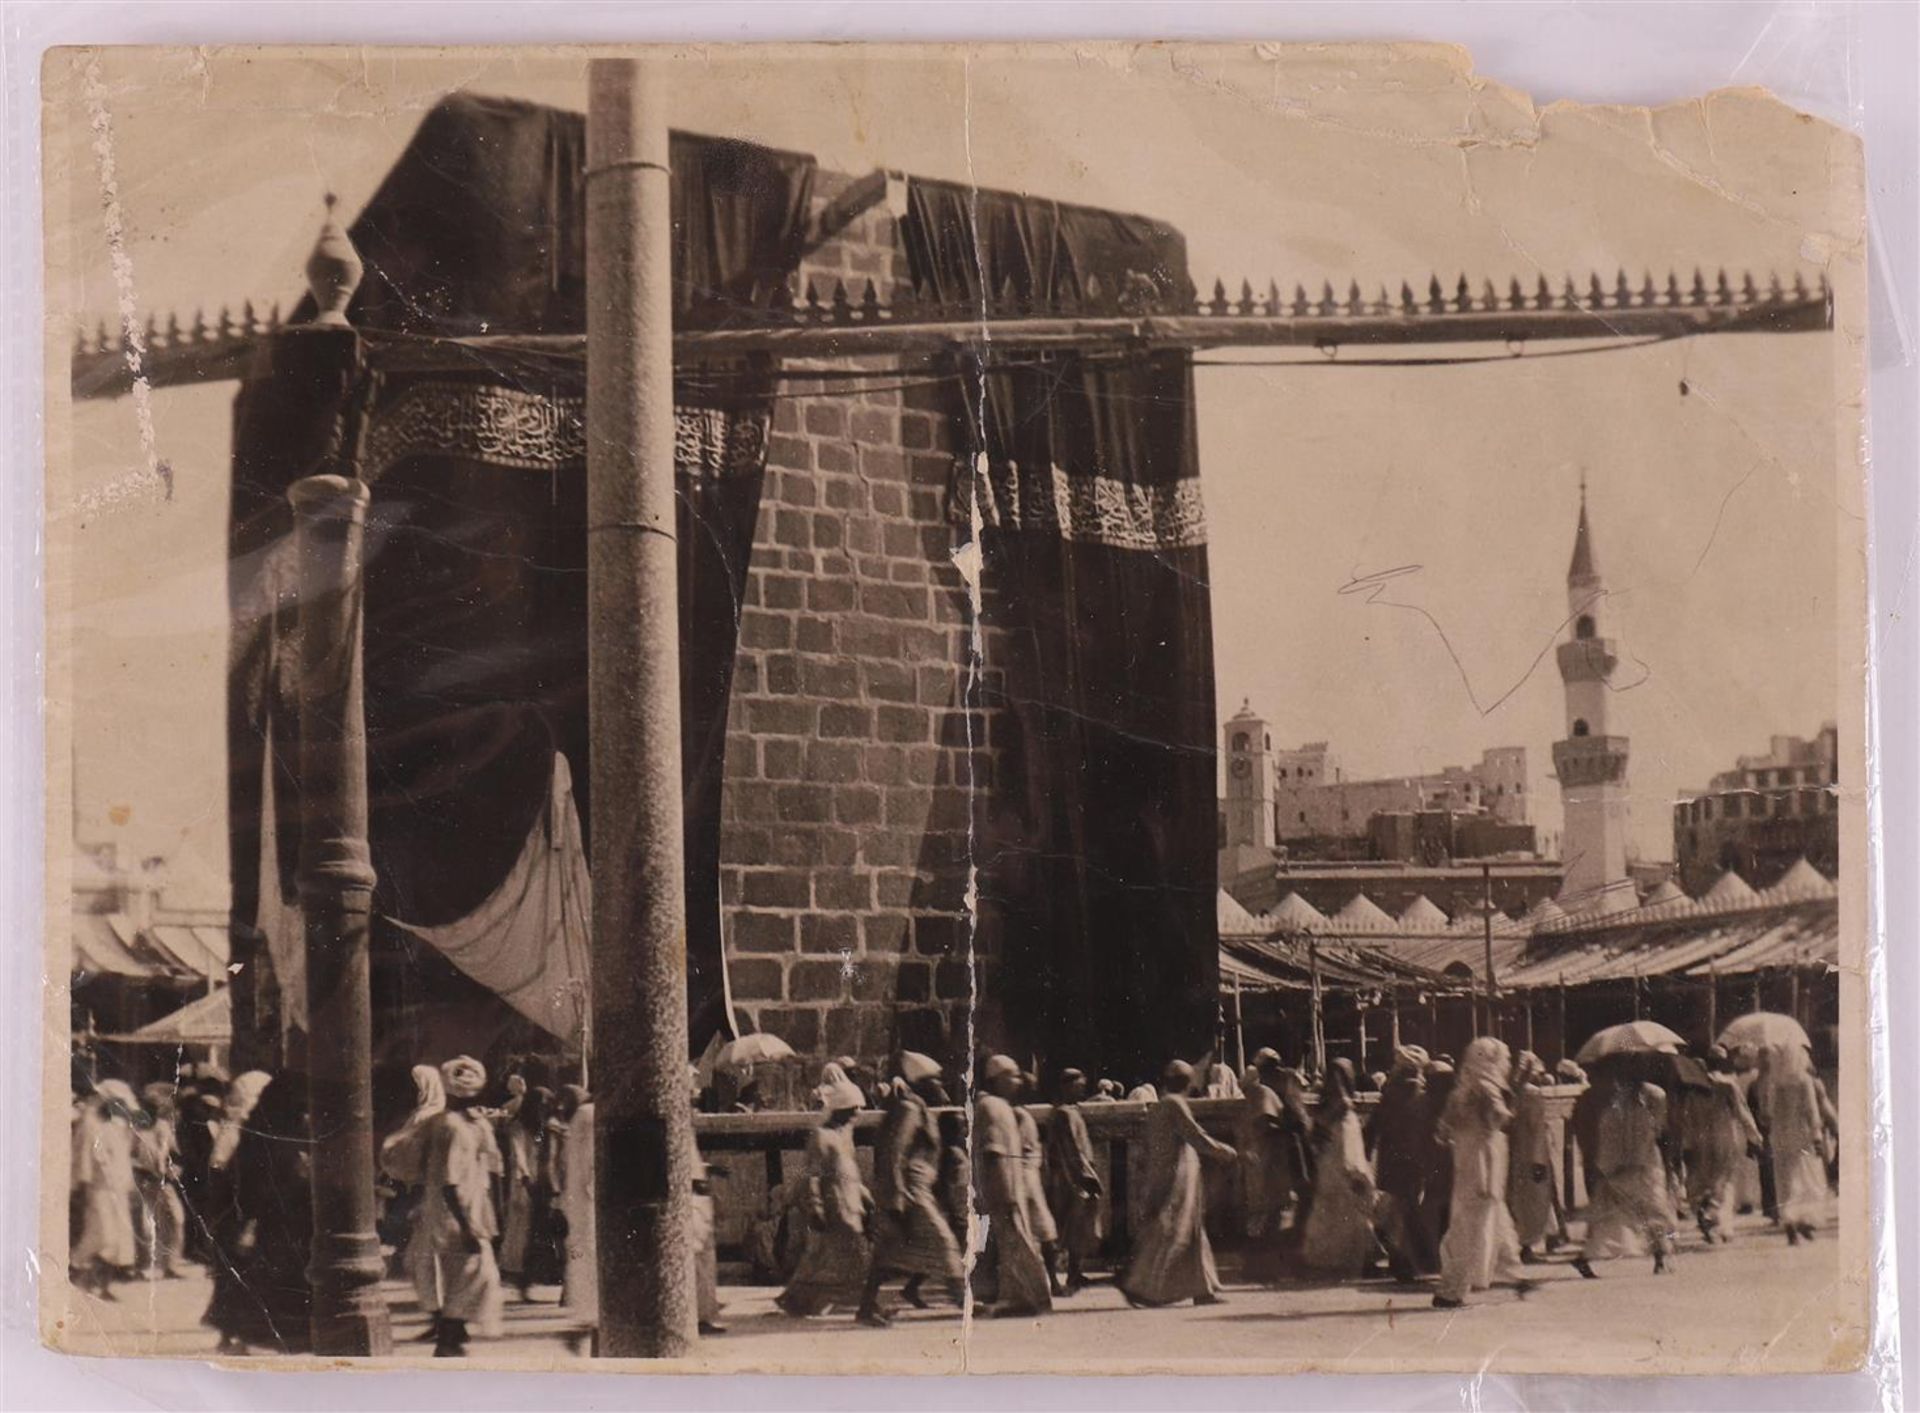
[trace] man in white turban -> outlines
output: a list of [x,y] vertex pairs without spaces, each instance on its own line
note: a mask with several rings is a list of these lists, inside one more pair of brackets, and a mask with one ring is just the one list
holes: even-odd
[[492,1193],[492,1177],[502,1163],[491,1122],[473,1107],[486,1085],[486,1069],[476,1060],[462,1055],[440,1066],[447,1107],[431,1123],[425,1144],[424,1191],[420,1221],[438,1259],[444,1290],[435,1356],[458,1357],[464,1355],[471,1326],[486,1337],[499,1334],[501,1283],[492,1244],[499,1231]]

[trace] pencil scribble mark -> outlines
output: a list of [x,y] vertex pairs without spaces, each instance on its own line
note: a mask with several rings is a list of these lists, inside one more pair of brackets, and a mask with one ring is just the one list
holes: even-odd
[[1731,499],[1752,479],[1756,468],[1750,467],[1745,475],[1728,488],[1719,505],[1708,537],[1688,577],[1697,575],[1714,544]]
[[[1473,710],[1481,717],[1489,716],[1519,691],[1554,650],[1561,635],[1574,621],[1611,593],[1603,588],[1581,602],[1555,627],[1521,676],[1491,701],[1483,704],[1463,661],[1440,621],[1423,606],[1386,597],[1392,583],[1422,573],[1423,565],[1414,563],[1354,576],[1335,590],[1340,597],[1365,595],[1364,604],[1398,609],[1416,614],[1431,626],[1453,663]],[[1643,671],[1634,681],[1618,686],[1608,685],[1612,691],[1628,691],[1643,685],[1651,676],[1651,669],[1639,658],[1632,659]]]

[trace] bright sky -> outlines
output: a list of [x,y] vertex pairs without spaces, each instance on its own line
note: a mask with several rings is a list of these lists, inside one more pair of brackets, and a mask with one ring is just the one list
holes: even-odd
[[[1835,484],[1835,334],[1704,339],[1627,352],[1444,368],[1204,368],[1199,375],[1202,468],[1210,525],[1221,717],[1250,697],[1281,745],[1328,738],[1352,774],[1408,772],[1475,760],[1488,745],[1527,746],[1537,801],[1554,801],[1549,746],[1563,731],[1561,691],[1547,650],[1561,621],[1580,473],[1587,474],[1608,624],[1624,649],[1614,729],[1631,737],[1634,841],[1646,857],[1670,857],[1669,800],[1781,733],[1807,735],[1843,710],[1835,618],[1837,552],[1860,491]],[[833,48],[800,54],[693,52],[674,75],[674,124],[814,152],[825,167],[860,173],[880,165],[1147,213],[1185,231],[1197,279],[1423,288],[1429,272],[1505,279],[1702,267],[1815,276],[1835,255],[1852,139],[1749,93],[1659,111],[1547,109],[1471,76],[1453,50],[1429,46],[1399,52],[1354,49],[977,51],[971,58]],[[72,316],[91,326],[128,296],[143,313],[295,298],[327,189],[357,211],[436,98],[456,87],[584,108],[582,56],[358,51],[111,53],[63,87],[50,70],[47,168],[71,225],[48,235],[56,342]],[[49,513],[79,516],[73,587],[80,822],[215,881],[225,876],[222,686],[228,385],[154,394],[150,455],[173,468],[173,499],[158,490],[134,400],[82,404],[72,415],[73,494]],[[1411,565],[1377,601],[1339,590],[1354,578]],[[115,272],[106,231],[118,219],[126,258]]]

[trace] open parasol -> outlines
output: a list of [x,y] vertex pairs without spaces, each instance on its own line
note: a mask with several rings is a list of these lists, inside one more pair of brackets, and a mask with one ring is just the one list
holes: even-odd
[[779,1036],[768,1033],[753,1033],[729,1042],[721,1048],[714,1060],[714,1069],[719,1072],[736,1072],[760,1064],[793,1058],[796,1052]]
[[1583,1066],[1615,1055],[1656,1052],[1676,1052],[1684,1048],[1684,1038],[1668,1028],[1650,1020],[1638,1020],[1603,1029],[1592,1036],[1582,1045],[1575,1058]]
[[1754,1051],[1785,1046],[1811,1047],[1811,1041],[1803,1027],[1791,1017],[1783,1014],[1761,1011],[1741,1016],[1723,1029],[1716,1042],[1729,1051],[1744,1050]]

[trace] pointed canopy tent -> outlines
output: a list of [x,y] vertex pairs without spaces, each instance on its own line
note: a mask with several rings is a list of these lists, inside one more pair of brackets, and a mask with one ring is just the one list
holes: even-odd
[[1805,857],[1800,857],[1783,876],[1760,894],[1765,899],[1782,901],[1836,897],[1838,892],[1836,884],[1813,867]]
[[1334,916],[1332,920],[1336,926],[1358,932],[1393,932],[1396,927],[1395,920],[1362,892],[1357,892]]
[[1723,874],[1699,900],[1709,909],[1730,907],[1755,901],[1758,896],[1754,889],[1738,874],[1730,870]]
[[1664,880],[1651,891],[1643,901],[1642,906],[1648,908],[1658,907],[1687,902],[1687,897],[1672,878]]
[[1230,895],[1223,888],[1217,891],[1216,902],[1217,925],[1220,936],[1265,936],[1268,929]]
[[1420,894],[1403,910],[1398,919],[1399,925],[1406,930],[1422,932],[1444,930],[1449,924],[1448,916],[1424,894]]
[[1310,930],[1316,927],[1323,927],[1329,919],[1296,892],[1289,892],[1276,906],[1264,915],[1262,920],[1273,928],[1301,930]]
[[191,1002],[177,1010],[128,1034],[102,1037],[121,1044],[217,1046],[231,1044],[233,1033],[230,989],[223,987]]
[[1552,898],[1542,897],[1529,910],[1521,921],[1536,927],[1559,921],[1567,917],[1567,913]]

